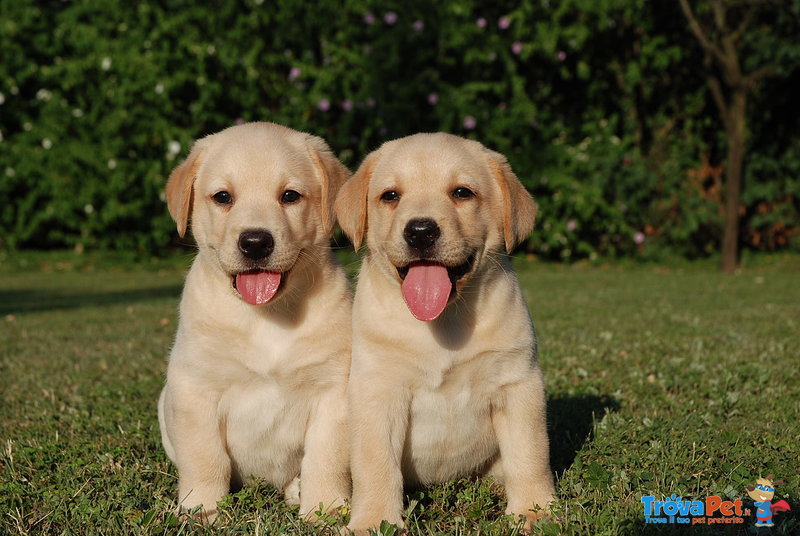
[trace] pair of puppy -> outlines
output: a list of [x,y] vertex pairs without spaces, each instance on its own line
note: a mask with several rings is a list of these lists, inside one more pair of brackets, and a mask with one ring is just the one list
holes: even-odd
[[[167,185],[167,204],[182,236],[190,223],[199,251],[188,275],[180,307],[180,321],[158,410],[164,448],[178,469],[178,500],[185,510],[200,507],[207,520],[215,519],[217,501],[233,487],[257,480],[284,489],[287,501],[299,503],[301,515],[310,520],[351,500],[350,530],[363,534],[384,520],[403,526],[403,487],[440,482],[471,474],[493,476],[505,485],[509,513],[525,516],[528,528],[545,512],[554,492],[549,456],[543,377],[537,362],[535,336],[525,302],[506,254],[532,230],[537,207],[502,156],[471,140],[445,134],[420,134],[388,142],[368,156],[352,178],[322,139],[270,123],[252,123],[230,128],[197,141],[187,160],[172,173]],[[354,301],[344,273],[328,246],[336,220],[357,248],[367,242]]]

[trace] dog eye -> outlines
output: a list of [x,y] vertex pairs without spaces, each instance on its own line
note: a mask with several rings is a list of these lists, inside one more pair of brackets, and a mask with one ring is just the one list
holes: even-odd
[[282,195],[280,201],[285,204],[289,204],[294,203],[300,199],[302,195],[296,191],[292,190],[286,190]]
[[400,197],[399,193],[393,190],[391,190],[383,193],[380,198],[383,202],[390,203],[399,201]]
[[220,191],[212,196],[212,199],[217,203],[221,205],[227,205],[231,204],[233,200],[231,194],[226,191]]
[[467,188],[463,187],[460,187],[455,189],[452,193],[452,197],[456,199],[468,199],[476,196],[475,195],[474,192]]

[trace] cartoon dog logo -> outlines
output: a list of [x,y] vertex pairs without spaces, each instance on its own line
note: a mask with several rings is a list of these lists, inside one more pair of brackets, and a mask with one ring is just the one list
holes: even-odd
[[789,511],[791,506],[784,500],[778,501],[773,504],[771,502],[774,496],[775,487],[784,483],[782,480],[772,481],[774,475],[768,475],[766,479],[762,478],[757,479],[756,486],[747,486],[748,494],[754,501],[754,505],[757,509],[756,515],[757,521],[755,527],[770,527],[774,526],[772,519],[774,513]]

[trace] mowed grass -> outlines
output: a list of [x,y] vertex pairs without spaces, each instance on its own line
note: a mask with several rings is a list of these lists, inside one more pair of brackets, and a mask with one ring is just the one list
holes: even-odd
[[[760,530],[766,534],[797,534],[800,528],[800,256],[762,259],[733,276],[723,276],[709,263],[674,266],[559,266],[517,259],[516,266],[538,330],[541,362],[547,379],[552,460],[558,491],[554,520],[538,525],[535,534],[754,534],[752,515],[741,525],[702,527],[645,525],[641,496],[697,498],[717,495],[727,499],[741,498],[751,507],[744,488],[770,473],[786,481],[775,495],[790,502],[794,511],[778,515],[776,528]],[[247,488],[225,499],[218,524],[209,529],[175,515],[176,472],[161,448],[155,407],[177,321],[177,306],[188,257],[166,262],[124,265],[63,254],[0,258],[0,534],[334,534],[344,520],[331,517],[329,525],[309,526],[297,520],[297,511],[282,504],[281,494],[267,486]],[[504,498],[490,482],[465,479],[410,493],[407,501],[411,534],[518,534],[518,525],[503,515]],[[383,527],[382,534],[394,534],[393,527]]]

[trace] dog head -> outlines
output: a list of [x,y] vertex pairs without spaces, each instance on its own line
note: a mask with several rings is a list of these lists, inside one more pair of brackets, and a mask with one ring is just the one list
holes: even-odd
[[388,277],[397,282],[413,315],[420,320],[432,320],[438,317],[472,277],[482,269],[492,253],[509,252],[532,231],[537,206],[512,171],[504,157],[473,141],[442,133],[419,134],[388,142],[367,157],[355,175],[341,188],[335,207],[341,227],[358,248],[366,236],[367,248]]
[[771,501],[774,497],[776,487],[785,483],[781,480],[773,481],[774,476],[770,474],[765,478],[759,478],[756,482],[756,486],[747,486],[748,495],[756,502]]
[[350,174],[333,155],[323,139],[270,123],[249,123],[227,129],[199,140],[195,143],[188,158],[171,173],[166,188],[167,205],[181,236],[185,234],[190,222],[199,251],[230,278],[233,291],[250,304],[259,305],[269,302],[286,283],[293,268],[301,256],[312,257],[326,247],[336,221],[333,206],[337,191]]

